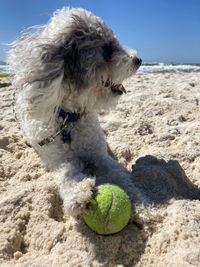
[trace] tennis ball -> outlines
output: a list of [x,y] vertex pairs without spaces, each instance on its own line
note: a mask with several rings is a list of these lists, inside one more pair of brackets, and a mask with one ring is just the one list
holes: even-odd
[[93,195],[94,199],[96,202],[96,204],[90,204],[88,208],[88,213],[83,213],[83,217],[87,225],[94,231],[100,234],[107,235],[116,233],[122,230],[127,224],[130,218],[131,214],[131,205],[130,200],[128,196],[122,189],[115,185],[107,184],[98,186],[98,192]]

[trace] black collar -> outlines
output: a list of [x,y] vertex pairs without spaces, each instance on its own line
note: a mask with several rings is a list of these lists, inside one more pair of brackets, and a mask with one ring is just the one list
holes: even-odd
[[73,113],[65,112],[61,107],[59,114],[59,116],[58,117],[63,119],[62,126],[61,124],[61,129],[64,129],[61,132],[61,138],[63,142],[63,143],[70,142],[71,140],[70,132],[68,130],[68,128],[67,130],[69,124],[72,123],[76,122],[80,117],[80,114],[78,113]]
[[71,142],[70,128],[72,128],[68,126],[70,126],[80,118],[80,114],[78,113],[74,113],[66,112],[61,108],[60,108],[58,116],[59,121],[61,117],[62,121],[62,124],[61,122],[60,128],[58,132],[51,136],[49,136],[38,143],[40,146],[47,145],[50,143],[52,143],[59,134],[63,143],[67,143]]

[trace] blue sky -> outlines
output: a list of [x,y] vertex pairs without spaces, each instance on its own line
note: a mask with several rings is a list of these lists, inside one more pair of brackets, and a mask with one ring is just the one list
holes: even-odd
[[11,43],[23,29],[33,25],[44,24],[48,22],[50,14],[64,6],[79,7],[86,8],[102,18],[114,31],[121,43],[137,50],[139,56],[146,62],[166,62],[189,63],[200,63],[200,0],[1,0],[0,7],[0,60],[5,60],[7,48],[3,43]]

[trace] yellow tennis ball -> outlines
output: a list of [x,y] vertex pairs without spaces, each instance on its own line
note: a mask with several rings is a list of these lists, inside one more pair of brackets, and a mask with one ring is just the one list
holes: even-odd
[[96,204],[90,204],[88,208],[88,213],[83,213],[83,217],[87,225],[94,231],[100,234],[107,235],[116,233],[120,231],[128,224],[131,214],[131,203],[129,198],[127,194],[119,187],[115,185],[107,184],[98,186],[98,192],[94,194],[94,199],[96,202]]

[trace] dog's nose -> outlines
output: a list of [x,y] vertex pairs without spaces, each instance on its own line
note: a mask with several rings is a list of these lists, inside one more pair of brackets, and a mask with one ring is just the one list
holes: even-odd
[[137,57],[133,59],[135,65],[140,66],[142,63],[142,59],[141,58],[137,58]]

